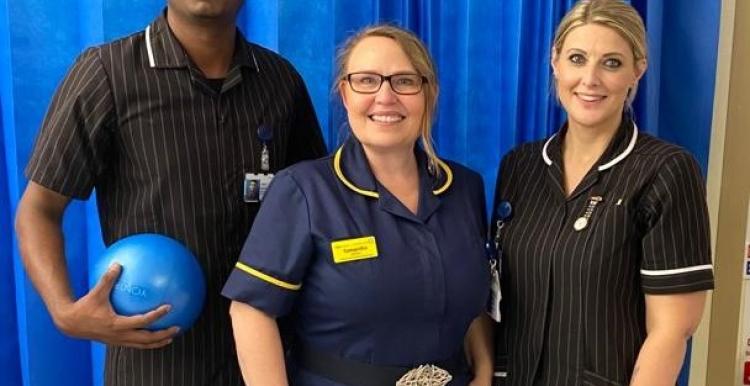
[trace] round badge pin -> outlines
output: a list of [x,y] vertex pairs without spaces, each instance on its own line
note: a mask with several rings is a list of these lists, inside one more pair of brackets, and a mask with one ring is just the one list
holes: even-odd
[[496,210],[498,216],[500,220],[506,221],[509,220],[512,215],[512,207],[509,201],[502,200],[499,204]]
[[574,228],[576,231],[580,231],[584,229],[588,224],[588,219],[584,217],[579,217],[574,223]]
[[269,142],[272,140],[274,132],[273,133],[273,129],[270,125],[264,124],[263,124],[258,127],[257,132],[258,138],[263,142]]

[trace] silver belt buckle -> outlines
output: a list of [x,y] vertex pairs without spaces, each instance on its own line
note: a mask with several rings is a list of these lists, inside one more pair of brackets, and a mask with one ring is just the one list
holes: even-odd
[[428,364],[426,365],[421,365],[408,371],[396,382],[396,386],[445,386],[453,379],[449,372],[435,365]]

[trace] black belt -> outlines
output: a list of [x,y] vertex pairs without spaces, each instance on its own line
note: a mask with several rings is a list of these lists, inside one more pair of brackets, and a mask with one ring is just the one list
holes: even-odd
[[[412,369],[411,367],[389,366],[374,365],[359,361],[345,358],[332,354],[315,350],[308,347],[298,347],[294,347],[294,356],[298,364],[306,370],[334,381],[340,383],[352,386],[394,386],[403,375]],[[439,367],[447,371],[454,376],[464,373],[467,367],[463,350],[460,351],[448,359],[432,363],[428,363]]]

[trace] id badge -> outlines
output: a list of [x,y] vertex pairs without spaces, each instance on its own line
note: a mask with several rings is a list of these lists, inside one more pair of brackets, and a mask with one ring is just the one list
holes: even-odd
[[262,201],[267,190],[273,178],[274,174],[264,173],[246,173],[245,175],[243,187],[243,201],[247,203],[257,203]]
[[500,284],[500,276],[498,260],[495,258],[491,258],[489,263],[491,274],[491,287],[490,285],[491,292],[489,302],[489,306],[487,312],[492,319],[497,322],[501,322],[501,318],[500,303],[502,299]]

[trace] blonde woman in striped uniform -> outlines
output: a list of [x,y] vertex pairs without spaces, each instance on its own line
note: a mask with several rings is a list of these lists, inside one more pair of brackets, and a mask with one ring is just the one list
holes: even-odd
[[558,26],[552,51],[552,65],[557,95],[569,119],[550,139],[520,146],[505,156],[498,176],[492,232],[498,248],[502,250],[503,320],[498,333],[496,383],[510,385],[674,385],[685,355],[686,343],[700,321],[707,290],[713,287],[704,185],[697,162],[685,150],[640,132],[628,109],[647,66],[646,36],[642,19],[633,7],[619,0],[582,0],[569,11]]

